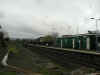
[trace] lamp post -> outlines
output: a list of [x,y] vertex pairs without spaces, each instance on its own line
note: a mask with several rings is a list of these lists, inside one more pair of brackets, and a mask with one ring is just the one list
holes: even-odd
[[100,19],[100,18],[96,19],[98,18],[91,18],[89,19],[95,20],[96,28],[96,43],[95,41],[96,45],[96,51],[98,47],[97,45],[99,44],[97,44],[98,42],[98,36],[97,38],[98,30],[98,22]]
[[90,18],[90,19],[95,20],[96,28],[96,34],[98,30],[98,22],[100,19],[100,18],[98,19],[94,18]]

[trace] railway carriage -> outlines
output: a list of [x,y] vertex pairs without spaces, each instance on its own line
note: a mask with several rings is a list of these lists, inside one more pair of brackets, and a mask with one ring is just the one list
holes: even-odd
[[69,37],[65,37],[57,38],[56,41],[56,45],[57,47],[66,48],[73,48],[73,38],[75,37],[71,36],[67,36]]
[[82,34],[78,35],[73,35],[69,37],[69,36],[58,38],[56,40],[56,46],[59,47],[64,48],[68,48],[80,50],[90,50],[95,51],[93,50],[98,51],[100,51],[100,35],[98,34]]
[[78,35],[73,39],[75,40],[74,47],[76,49],[81,49],[79,50],[84,49],[89,49],[88,46],[89,42],[88,38],[89,39],[87,36],[79,35]]

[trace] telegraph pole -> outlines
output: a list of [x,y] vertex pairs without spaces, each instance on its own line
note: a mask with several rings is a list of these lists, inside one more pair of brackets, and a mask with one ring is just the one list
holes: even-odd
[[98,22],[100,19],[100,18],[96,19],[97,18],[91,18],[89,19],[95,20],[96,30],[96,49],[97,51],[97,47],[98,39],[97,35],[98,33]]

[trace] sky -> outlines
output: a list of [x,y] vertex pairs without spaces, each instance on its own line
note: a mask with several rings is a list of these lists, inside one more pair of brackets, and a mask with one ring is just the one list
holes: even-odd
[[[95,21],[96,20],[91,20],[92,17],[97,19],[100,18],[100,0],[0,0],[0,23],[3,27],[6,32],[8,32],[8,33],[10,37],[19,38],[33,38],[37,37],[42,36],[56,32],[61,35],[69,35],[83,33],[87,33],[88,30],[96,30]],[[100,27],[99,28],[100,23],[98,19],[98,31]]]

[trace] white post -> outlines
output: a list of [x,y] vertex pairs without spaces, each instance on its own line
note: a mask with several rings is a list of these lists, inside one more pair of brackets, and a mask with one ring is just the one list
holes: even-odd
[[90,41],[89,36],[86,41],[87,41],[87,48],[89,51],[90,47]]
[[75,46],[74,47],[75,44],[75,40],[73,38],[73,49]]

